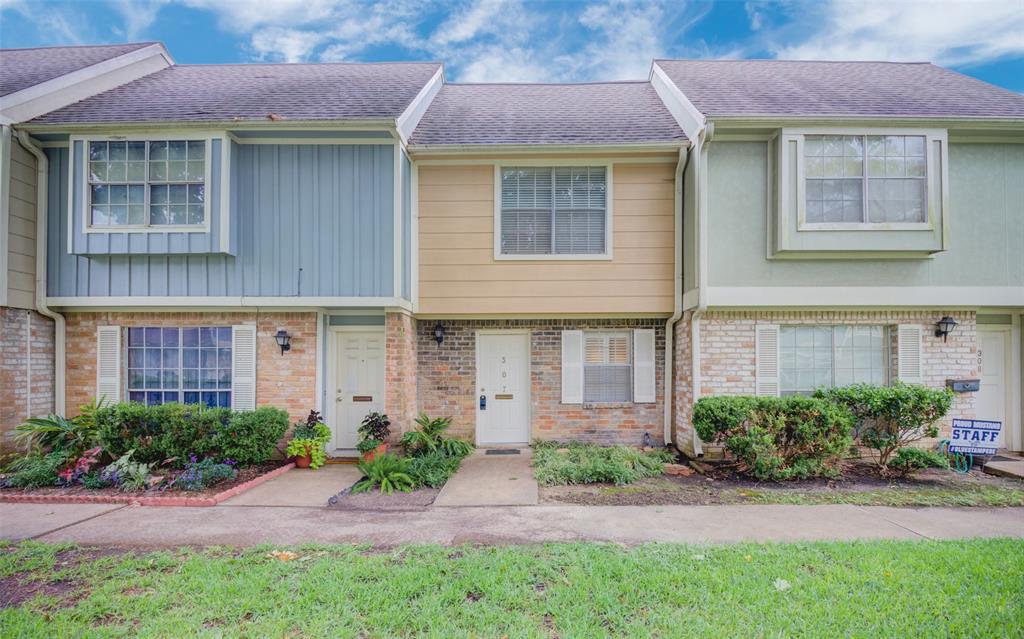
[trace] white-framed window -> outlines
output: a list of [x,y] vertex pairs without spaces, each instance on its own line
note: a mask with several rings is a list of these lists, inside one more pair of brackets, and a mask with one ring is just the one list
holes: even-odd
[[850,325],[828,326],[806,325],[779,326],[779,391],[781,395],[808,394],[821,387],[845,386],[856,383],[886,384],[888,377],[888,350],[885,327],[880,325]]
[[128,400],[151,405],[173,402],[225,407],[232,407],[233,377],[233,330],[231,326],[221,327],[132,327],[127,329],[127,386]]
[[533,258],[603,258],[610,255],[609,165],[591,166],[512,166],[499,168],[498,218],[495,256],[500,259]]
[[126,228],[200,227],[206,223],[206,207],[207,139],[190,139],[185,140],[91,140],[87,142],[88,168],[87,221],[88,227],[101,229]]
[[619,403],[632,401],[633,381],[633,362],[631,346],[631,336],[629,332],[584,332],[583,403]]
[[926,222],[928,209],[926,139],[925,135],[875,135],[809,134],[804,136],[803,155],[805,202],[805,223],[809,225],[852,224],[859,225],[922,224]]

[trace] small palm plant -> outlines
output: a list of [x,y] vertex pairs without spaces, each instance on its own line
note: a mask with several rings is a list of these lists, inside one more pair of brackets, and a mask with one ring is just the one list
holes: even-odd
[[422,412],[415,421],[419,429],[405,433],[402,438],[401,443],[405,450],[411,455],[418,456],[440,451],[449,456],[458,457],[464,457],[472,451],[473,446],[467,442],[461,440],[445,437],[445,433],[451,424],[451,417],[431,418]]
[[391,495],[396,489],[407,493],[414,488],[414,482],[408,471],[408,461],[388,453],[376,457],[371,461],[360,461],[357,466],[364,475],[364,479],[354,485],[352,489],[353,494],[367,492],[378,486],[381,493]]

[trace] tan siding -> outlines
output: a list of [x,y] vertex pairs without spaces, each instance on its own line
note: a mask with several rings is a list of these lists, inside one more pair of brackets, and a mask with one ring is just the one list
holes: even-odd
[[35,308],[36,206],[37,189],[36,159],[16,141],[12,139],[11,148],[10,179],[8,233],[8,305],[17,308]]
[[605,313],[610,314],[671,314],[673,304],[674,162],[613,164],[613,260],[576,261],[548,260],[494,260],[494,165],[420,165],[419,170],[419,313],[460,315]]

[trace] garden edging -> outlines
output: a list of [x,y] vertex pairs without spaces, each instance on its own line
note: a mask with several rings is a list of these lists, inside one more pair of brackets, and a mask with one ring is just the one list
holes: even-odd
[[238,495],[281,475],[295,467],[294,461],[209,497],[108,495],[60,495],[56,494],[38,495],[27,494],[21,495],[11,495],[0,493],[0,503],[75,504],[87,503],[122,504],[145,506],[181,506],[200,507],[215,506],[228,499]]

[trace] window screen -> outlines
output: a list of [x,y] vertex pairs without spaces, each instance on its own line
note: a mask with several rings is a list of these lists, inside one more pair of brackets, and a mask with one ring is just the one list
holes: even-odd
[[631,342],[629,333],[584,333],[584,403],[628,402],[632,400],[632,363]]
[[184,328],[152,327],[128,328],[128,400],[152,405],[173,402],[231,407],[232,379],[232,329],[228,327],[188,327]]
[[501,253],[507,255],[544,255],[548,254],[581,255],[604,254],[606,250],[607,205],[606,200],[606,167],[510,167],[502,170],[501,209]]

